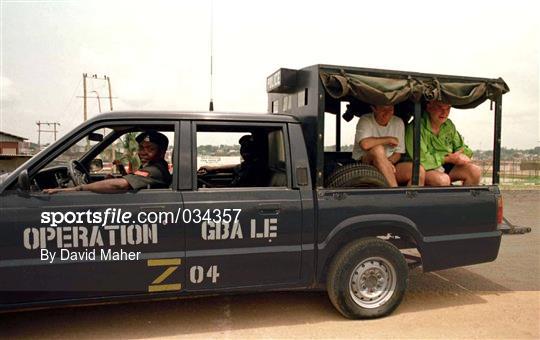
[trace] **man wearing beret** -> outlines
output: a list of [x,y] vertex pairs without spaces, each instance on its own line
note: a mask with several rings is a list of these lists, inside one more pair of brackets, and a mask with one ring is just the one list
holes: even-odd
[[199,168],[197,172],[198,176],[203,176],[208,173],[216,173],[223,172],[232,173],[233,177],[231,183],[227,186],[236,187],[246,187],[267,186],[268,184],[270,174],[264,153],[263,148],[252,135],[244,135],[239,139],[240,149],[240,154],[242,160],[240,164],[215,166],[206,165]]
[[98,193],[113,193],[121,191],[133,190],[137,190],[145,188],[168,188],[172,179],[168,169],[168,165],[164,158],[168,145],[168,140],[166,136],[154,130],[149,130],[137,135],[136,140],[139,145],[138,155],[142,163],[141,167],[137,170],[120,178],[107,179],[87,184],[83,184],[75,187],[65,188],[45,189],[44,193],[53,194],[57,192],[76,191],[90,191]]

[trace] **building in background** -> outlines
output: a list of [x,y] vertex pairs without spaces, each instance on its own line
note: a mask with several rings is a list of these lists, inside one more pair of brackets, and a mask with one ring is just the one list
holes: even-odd
[[30,152],[30,144],[26,142],[27,138],[22,137],[11,134],[6,132],[0,131],[0,174],[12,171],[31,157]]

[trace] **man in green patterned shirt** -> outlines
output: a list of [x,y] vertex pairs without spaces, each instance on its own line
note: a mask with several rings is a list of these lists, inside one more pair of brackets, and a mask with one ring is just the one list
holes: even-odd
[[[440,101],[434,100],[427,103],[426,112],[423,113],[420,125],[421,142],[420,143],[420,154],[421,172],[425,169],[425,184],[433,186],[448,186],[454,181],[463,181],[463,185],[470,186],[479,184],[481,176],[481,168],[471,163],[472,151],[465,143],[462,136],[458,133],[454,124],[448,118],[451,106]],[[411,123],[406,130],[405,142],[408,155],[412,158],[413,148],[413,126]]]

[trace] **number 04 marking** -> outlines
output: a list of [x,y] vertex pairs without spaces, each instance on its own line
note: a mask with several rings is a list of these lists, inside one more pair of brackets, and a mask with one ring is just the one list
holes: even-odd
[[201,266],[194,266],[190,268],[190,281],[193,283],[197,284],[203,282],[204,278],[210,278],[212,281],[212,283],[216,283],[217,279],[220,275],[218,271],[218,267],[217,265],[213,265],[211,266],[210,266],[206,273],[206,275],[204,275],[204,268]]

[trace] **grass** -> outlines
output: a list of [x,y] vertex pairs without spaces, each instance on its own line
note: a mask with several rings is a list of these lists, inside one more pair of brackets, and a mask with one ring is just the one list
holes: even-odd
[[523,184],[525,183],[511,184],[506,183],[504,184],[500,184],[499,187],[502,190],[540,190],[540,186],[537,182],[537,184]]

